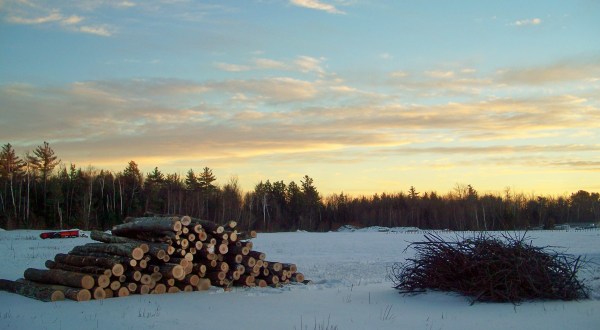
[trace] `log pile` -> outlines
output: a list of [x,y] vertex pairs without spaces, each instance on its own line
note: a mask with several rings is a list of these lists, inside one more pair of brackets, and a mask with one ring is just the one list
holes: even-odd
[[256,232],[239,232],[235,220],[221,226],[209,221],[184,216],[180,217],[152,217],[130,218],[128,222],[113,227],[111,234],[93,230],[89,236],[97,242],[74,247],[68,254],[57,254],[53,260],[46,260],[46,269],[26,269],[23,278],[16,281],[0,280],[0,289],[44,301],[54,301],[66,298],[78,301],[127,296],[131,294],[170,293],[207,290],[214,285],[229,290],[234,286],[253,287],[277,286],[293,282],[304,282],[304,275],[298,272],[294,264],[268,261],[264,253],[253,250],[251,239],[256,237]]

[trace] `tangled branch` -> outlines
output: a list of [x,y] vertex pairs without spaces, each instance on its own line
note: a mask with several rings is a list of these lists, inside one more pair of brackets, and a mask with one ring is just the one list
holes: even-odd
[[535,247],[527,243],[525,233],[521,236],[505,234],[499,239],[483,233],[473,238],[447,242],[437,234],[430,233],[425,235],[425,241],[412,243],[409,247],[416,250],[416,256],[403,263],[394,264],[391,268],[389,274],[396,288],[402,293],[412,293],[423,292],[427,289],[456,292],[473,298],[473,302],[508,302],[517,303],[524,300],[542,299],[555,300],[575,300],[589,297],[587,287],[577,279],[576,275],[585,262],[581,258],[559,253],[548,248]]

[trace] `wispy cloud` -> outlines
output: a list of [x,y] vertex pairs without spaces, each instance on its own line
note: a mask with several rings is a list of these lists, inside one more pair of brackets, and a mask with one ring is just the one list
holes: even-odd
[[255,70],[265,70],[288,71],[295,71],[305,73],[316,73],[323,76],[326,72],[323,66],[324,58],[317,58],[309,56],[299,56],[292,60],[287,62],[266,58],[257,58],[247,63],[241,64],[217,62],[213,65],[220,70],[231,72],[239,72]]
[[[10,6],[6,6],[6,14],[3,19],[8,23],[13,24],[44,26],[51,26],[58,27],[71,32],[76,32],[90,34],[107,37],[113,35],[116,29],[108,24],[90,24],[88,19],[84,16],[76,14],[65,15],[61,9],[53,8],[49,8],[47,2],[19,1],[17,2],[12,2]],[[74,8],[66,8],[68,12]]]
[[530,18],[532,19],[527,19],[517,20],[511,23],[512,26],[522,27],[527,26],[533,26],[542,24],[542,20],[539,18]]
[[296,6],[323,11],[333,14],[346,14],[337,8],[333,5],[321,1],[315,0],[290,0],[290,3]]
[[600,56],[593,57],[565,59],[554,63],[532,67],[504,69],[499,72],[499,80],[504,83],[513,84],[532,84],[534,85],[541,84],[576,81],[592,80],[600,78]]

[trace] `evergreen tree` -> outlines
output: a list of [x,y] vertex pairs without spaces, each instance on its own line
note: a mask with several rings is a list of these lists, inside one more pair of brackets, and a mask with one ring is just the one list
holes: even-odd
[[43,203],[41,207],[44,218],[48,225],[49,218],[48,205],[48,180],[53,170],[60,162],[54,151],[50,146],[48,142],[44,141],[43,145],[39,146],[33,151],[33,155],[28,155],[28,161],[34,169],[40,173],[42,181],[42,197]]
[[7,213],[8,205],[12,206],[12,210],[11,214],[14,215],[15,219],[18,217],[17,196],[15,196],[15,185],[14,181],[18,179],[22,175],[25,162],[16,155],[15,151],[10,143],[8,143],[2,147],[2,151],[0,153],[0,181],[3,187],[3,191],[0,194],[0,212]]

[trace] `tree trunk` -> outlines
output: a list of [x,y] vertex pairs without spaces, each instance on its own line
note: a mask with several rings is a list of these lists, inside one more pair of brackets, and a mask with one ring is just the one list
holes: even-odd
[[139,244],[133,243],[89,243],[82,246],[77,246],[73,248],[72,252],[79,252],[84,253],[97,252],[110,254],[122,256],[131,258],[135,260],[142,260],[144,253],[142,248],[140,248]]
[[90,290],[81,288],[75,288],[67,286],[59,285],[45,284],[31,281],[24,279],[20,279],[16,281],[28,285],[36,286],[42,288],[57,290],[63,292],[64,296],[69,299],[80,302],[81,301],[89,301],[92,297]]
[[145,218],[133,218],[130,222],[114,226],[112,230],[112,235],[125,236],[129,237],[141,231],[144,232],[162,232],[169,231],[176,232],[181,230],[182,226],[180,219],[177,217],[147,217]]
[[45,270],[31,268],[27,268],[24,273],[24,278],[32,281],[50,284],[57,284],[79,288],[90,289],[94,286],[95,282],[94,278],[91,275],[55,269]]
[[104,268],[92,266],[75,266],[54,261],[50,260],[45,261],[45,266],[49,269],[57,269],[93,275],[104,275],[111,276],[113,275],[111,269]]
[[63,292],[59,290],[30,285],[10,280],[0,279],[0,290],[15,293],[27,297],[47,302],[57,301],[64,300],[65,296]]
[[122,275],[124,271],[124,267],[121,260],[115,259],[97,257],[89,256],[90,257],[72,255],[64,254],[57,254],[54,259],[56,262],[76,266],[84,267],[87,266],[93,266],[105,268],[110,269],[113,275],[118,276]]

